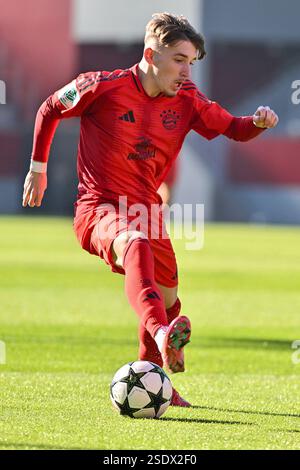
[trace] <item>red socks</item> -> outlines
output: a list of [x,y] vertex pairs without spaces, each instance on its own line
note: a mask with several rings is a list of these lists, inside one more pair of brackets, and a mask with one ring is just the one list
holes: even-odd
[[181,310],[181,303],[178,297],[175,302],[172,307],[171,307],[166,310],[168,321],[169,324],[178,316]]
[[[139,330],[139,339],[140,343],[139,348],[139,360],[145,360],[153,362],[162,367],[163,365],[161,354],[155,341],[148,332],[145,328],[142,323],[140,323]],[[178,297],[173,306],[166,310],[167,315],[168,319],[168,323],[170,323],[179,315],[181,308],[181,303]]]
[[162,326],[168,325],[168,321],[162,297],[154,278],[154,260],[152,251],[148,239],[144,238],[136,238],[129,242],[124,251],[123,260],[123,265],[125,272],[125,291],[130,304],[138,315],[144,328],[149,332],[151,339],[155,336],[156,331]]
[[163,362],[161,354],[155,341],[150,334],[143,325],[140,321],[139,330],[139,360],[143,360],[153,362],[161,367],[163,366]]

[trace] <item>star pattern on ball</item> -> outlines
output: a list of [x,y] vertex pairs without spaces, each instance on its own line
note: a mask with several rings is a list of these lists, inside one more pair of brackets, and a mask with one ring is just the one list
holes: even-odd
[[[154,363],[149,361],[145,361],[141,364],[138,360],[127,364],[128,367],[123,369],[119,374],[115,374],[115,379],[111,384],[111,399],[116,408],[119,409],[120,414],[134,418],[139,417],[156,418],[165,412],[170,403],[170,399],[164,397],[165,389],[164,382],[171,382],[164,370]],[[117,386],[114,392],[114,386],[119,383],[123,385]],[[121,402],[118,401],[118,397]]]
[[145,375],[145,372],[137,373],[131,368],[130,368],[128,376],[124,377],[121,381],[127,384],[127,393],[129,394],[134,387],[145,389],[144,385],[143,384],[140,379]]
[[162,383],[164,382],[165,378],[168,378],[165,372],[161,368],[157,366],[153,363],[152,364],[154,365],[154,369],[153,369],[149,372],[154,372],[158,374],[159,374]]
[[139,408],[133,408],[129,406],[129,403],[128,398],[127,396],[123,404],[116,402],[120,410],[120,414],[126,416],[133,418],[133,413],[139,411]]
[[150,403],[145,406],[144,409],[150,408],[154,408],[155,412],[155,415],[158,415],[157,414],[160,409],[161,405],[169,401],[163,397],[163,387],[161,387],[160,391],[156,394],[153,393],[149,391],[148,392],[149,397],[151,401],[150,402]]

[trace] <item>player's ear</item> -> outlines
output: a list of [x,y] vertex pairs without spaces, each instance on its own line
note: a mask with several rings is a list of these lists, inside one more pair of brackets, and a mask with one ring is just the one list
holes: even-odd
[[149,47],[144,50],[144,57],[146,61],[149,65],[153,65],[153,58],[154,52],[152,48]]

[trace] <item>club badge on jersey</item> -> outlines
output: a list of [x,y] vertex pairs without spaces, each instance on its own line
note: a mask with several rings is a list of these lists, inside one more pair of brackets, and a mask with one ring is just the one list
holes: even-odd
[[76,86],[76,80],[73,80],[73,81],[66,85],[57,92],[57,95],[59,100],[66,109],[70,109],[76,105],[79,102],[80,98],[80,94]]

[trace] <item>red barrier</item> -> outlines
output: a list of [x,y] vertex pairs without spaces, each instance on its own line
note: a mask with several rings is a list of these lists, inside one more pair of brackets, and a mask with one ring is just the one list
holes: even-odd
[[270,138],[254,140],[246,143],[230,143],[230,147],[227,160],[228,176],[230,182],[238,184],[261,184],[284,185],[300,185],[300,138],[289,138]]

